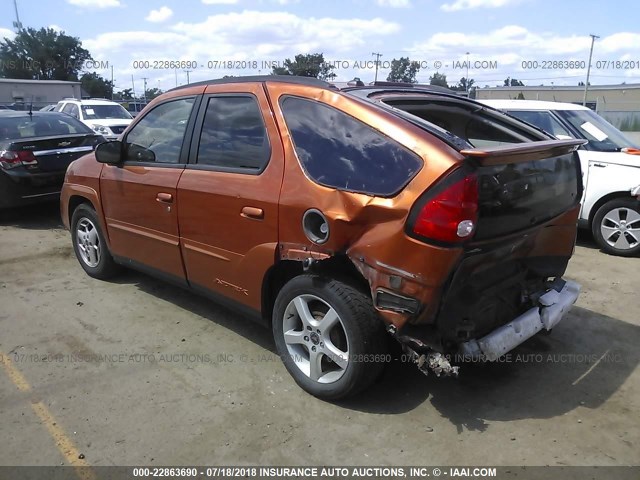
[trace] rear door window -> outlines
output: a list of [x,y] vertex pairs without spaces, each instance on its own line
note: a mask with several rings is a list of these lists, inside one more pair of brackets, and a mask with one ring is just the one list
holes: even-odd
[[313,181],[332,188],[379,196],[394,196],[416,175],[423,163],[421,158],[395,141],[369,126],[341,111],[327,105],[311,100],[294,97],[285,97],[281,102],[281,108],[293,141],[298,158],[304,170]]
[[197,158],[197,164],[218,167],[222,170],[236,171],[240,173],[259,173],[264,169],[270,159],[270,146],[267,132],[257,99],[253,95],[231,96],[224,95],[211,97],[208,102],[199,143]]

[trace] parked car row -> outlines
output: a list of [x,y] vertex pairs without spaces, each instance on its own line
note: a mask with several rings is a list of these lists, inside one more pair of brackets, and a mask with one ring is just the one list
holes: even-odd
[[[61,216],[69,229],[78,261],[88,275],[102,279],[116,274],[120,266],[136,268],[232,305],[271,327],[277,349],[289,373],[303,389],[321,398],[335,399],[353,395],[371,384],[387,362],[387,334],[397,340],[420,369],[441,375],[457,373],[456,354],[465,358],[495,360],[541,330],[552,330],[575,301],[581,287],[562,278],[573,250],[582,184],[576,150],[585,140],[559,140],[513,117],[460,97],[399,87],[362,87],[339,91],[316,79],[268,76],[237,78],[193,84],[169,91],[152,101],[117,141],[106,142],[68,167],[61,199]],[[438,112],[438,118],[422,119],[428,113]]]

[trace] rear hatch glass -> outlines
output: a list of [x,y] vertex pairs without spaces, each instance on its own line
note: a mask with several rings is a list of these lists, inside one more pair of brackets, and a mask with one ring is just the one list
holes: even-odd
[[564,155],[538,160],[524,162],[482,166],[478,170],[479,216],[475,239],[484,240],[524,230],[550,219],[566,211],[578,203],[581,194],[579,169],[572,152]]

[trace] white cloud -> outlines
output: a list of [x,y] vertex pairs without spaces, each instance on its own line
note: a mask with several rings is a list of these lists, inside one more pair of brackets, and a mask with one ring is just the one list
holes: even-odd
[[622,49],[631,50],[640,50],[640,33],[623,32],[619,32],[595,41],[594,52],[598,50],[608,52],[614,52]]
[[210,5],[231,5],[236,4],[240,1],[238,0],[201,0],[203,4]]
[[449,12],[469,9],[482,8],[498,8],[517,3],[518,0],[456,0],[455,2],[442,4],[440,8],[445,11]]
[[540,54],[559,55],[564,55],[580,53],[589,48],[591,37],[574,35],[566,36],[548,33],[534,33],[521,26],[515,25],[509,25],[486,33],[443,32],[432,35],[426,42],[416,45],[413,50],[423,51],[460,53],[469,50],[476,54],[482,53],[485,58],[497,53],[517,53],[524,59],[543,59],[535,56]]
[[[347,51],[366,46],[371,40],[380,36],[399,32],[401,28],[398,24],[379,18],[369,20],[361,19],[313,18],[304,18],[291,13],[281,12],[244,11],[210,16],[201,23],[189,23],[181,22],[172,29],[190,39],[190,49],[193,55],[208,56],[214,51],[224,55],[245,55],[250,57],[257,51],[286,52],[290,55],[296,53],[321,51],[328,55]],[[217,44],[216,48],[211,47]]]
[[0,27],[0,39],[4,39],[5,37],[11,39],[13,39],[15,36],[15,32],[12,30],[5,28]]
[[169,19],[173,15],[173,11],[167,6],[163,6],[158,9],[152,9],[149,13],[144,19],[150,22],[157,23],[163,22]]
[[[494,30],[469,32],[453,31],[436,33],[407,49],[411,59],[427,61],[431,68],[420,72],[418,78],[425,82],[435,69],[434,62],[439,61],[438,70],[446,75],[451,83],[466,74],[466,68],[455,68],[455,63],[470,60],[469,76],[475,79],[477,84],[502,84],[501,80],[508,76],[522,80],[529,85],[553,82],[557,85],[576,85],[578,81],[584,81],[587,69],[576,68],[570,69],[542,68],[544,61],[578,61],[585,65],[588,58],[591,39],[588,35],[577,35],[543,31],[531,31],[519,25],[508,25]],[[640,57],[640,33],[630,32],[618,32],[596,40],[591,73],[593,83],[618,83],[613,77],[616,72],[598,70],[593,67],[596,61],[603,58],[617,60],[625,57],[636,58]],[[625,75],[638,78],[639,71],[619,73],[621,79]],[[482,66],[484,62],[496,62],[498,68]]]
[[117,7],[121,6],[120,0],[66,0],[69,4],[84,8],[96,8],[100,9]]
[[379,6],[386,7],[399,8],[403,8],[411,6],[411,4],[410,0],[376,0],[377,5]]
[[55,24],[52,24],[47,27],[48,28],[52,29],[55,31],[59,33],[65,30],[61,27],[60,26]]
[[[161,31],[146,30],[104,33],[83,41],[83,46],[88,49],[96,60],[110,62],[115,68],[116,87],[127,88],[132,75],[137,79],[143,76],[152,77],[151,82],[162,79],[162,89],[175,85],[174,70],[134,69],[133,60],[174,60],[197,61],[197,68],[190,74],[191,82],[230,75],[246,75],[271,72],[270,61],[282,61],[299,53],[311,53],[322,52],[327,60],[341,60],[355,56],[364,49],[368,51],[372,45],[378,48],[387,36],[402,32],[399,24],[381,18],[365,19],[359,18],[307,17],[285,12],[248,11],[212,15],[197,22],[181,22]],[[218,65],[221,60],[251,61],[254,66],[245,69],[225,70]],[[354,73],[341,68],[336,70],[337,75],[353,78]],[[181,68],[176,72],[182,83],[186,78]]]

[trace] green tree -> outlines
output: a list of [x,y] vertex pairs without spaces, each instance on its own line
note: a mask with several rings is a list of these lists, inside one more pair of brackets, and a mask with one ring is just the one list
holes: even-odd
[[113,92],[113,85],[111,81],[105,79],[95,72],[91,72],[83,74],[80,80],[83,88],[91,97],[106,98],[112,98]]
[[430,76],[429,80],[430,85],[443,86],[441,87],[449,88],[447,81],[446,74],[442,74],[438,72],[436,72],[431,76]]
[[92,59],[89,51],[83,48],[80,40],[76,37],[68,36],[63,31],[59,33],[50,28],[42,28],[38,30],[29,28],[20,30],[13,40],[6,38],[0,41],[0,77],[11,78],[55,80],[78,80],[78,75],[86,61]]
[[465,92],[469,91],[474,84],[475,84],[475,80],[462,77],[456,86],[451,87],[452,90]]
[[337,74],[333,73],[334,66],[326,62],[322,53],[316,53],[312,54],[299,54],[295,56],[293,61],[289,59],[284,60],[284,67],[274,67],[272,71],[272,75],[292,75],[318,78],[322,80],[329,80],[335,78]]
[[391,70],[387,78],[387,81],[394,82],[417,83],[416,76],[420,68],[419,66],[419,62],[415,61],[410,61],[408,57],[402,57],[399,59],[393,59],[391,63]]
[[516,79],[513,79],[509,77],[507,77],[504,81],[504,86],[525,86],[524,83]]
[[133,92],[132,88],[128,88],[122,90],[114,95],[114,99],[125,101],[129,101],[134,99]]
[[147,101],[150,101],[162,94],[163,92],[161,89],[157,88],[150,88],[152,89],[147,89],[145,93],[145,97]]

